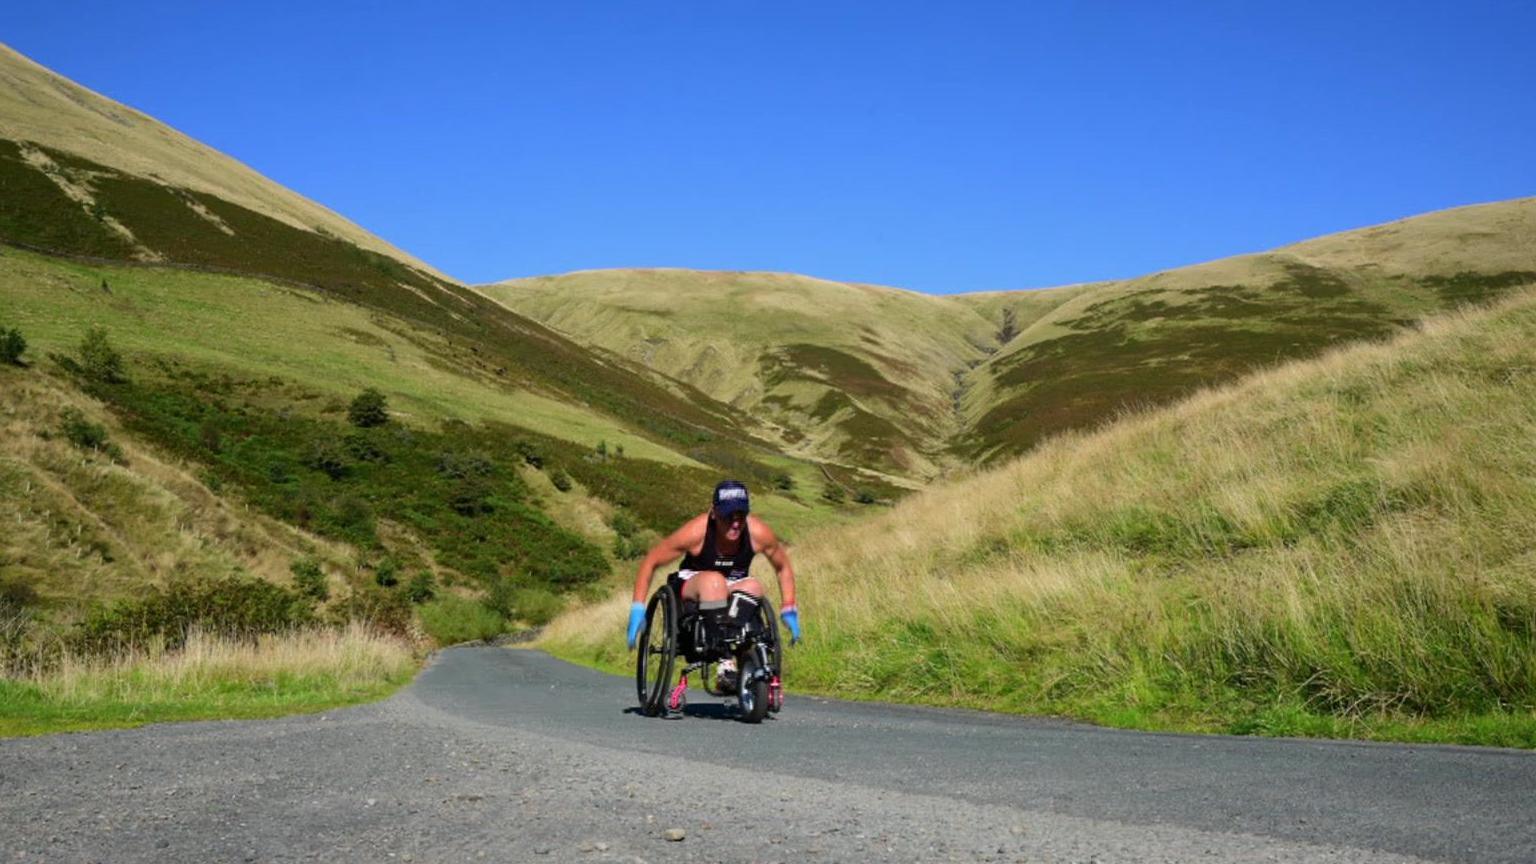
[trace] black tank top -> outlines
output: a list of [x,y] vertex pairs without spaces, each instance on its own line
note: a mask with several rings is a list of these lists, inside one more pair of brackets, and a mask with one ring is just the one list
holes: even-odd
[[686,554],[680,566],[681,570],[700,571],[716,571],[722,573],[726,579],[733,581],[748,578],[750,565],[755,555],[748,526],[743,524],[741,541],[735,554],[731,556],[719,552],[716,545],[716,520],[710,516],[707,525],[706,534],[699,552]]

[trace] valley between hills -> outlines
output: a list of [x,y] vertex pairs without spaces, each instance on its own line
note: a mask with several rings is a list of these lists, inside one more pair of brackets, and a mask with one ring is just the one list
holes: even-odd
[[[402,683],[429,647],[543,627],[541,645],[563,657],[622,670],[624,586],[645,548],[705,505],[711,485],[729,475],[753,486],[755,507],[793,544],[812,634],[791,661],[798,686],[863,697],[1072,716],[1121,726],[1536,745],[1536,464],[1536,348],[1536,198],[1442,211],[1135,279],[1042,289],[942,296],[779,273],[604,269],[467,286],[222,154],[0,46],[0,329],[25,343],[0,373],[0,625],[6,734],[145,722],[190,699],[175,681],[146,686],[129,716],[111,711],[115,663],[146,663],[201,628],[269,638],[321,629],[369,640],[378,660],[342,675],[318,659],[292,711],[373,698]],[[191,716],[261,716],[289,709],[215,689],[192,697]],[[241,659],[254,693],[286,671]],[[66,658],[90,668],[66,688],[55,675]]]

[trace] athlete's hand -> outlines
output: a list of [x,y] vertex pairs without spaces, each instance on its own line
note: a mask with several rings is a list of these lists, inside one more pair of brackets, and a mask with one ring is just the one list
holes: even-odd
[[627,632],[627,643],[629,648],[634,649],[638,634],[643,622],[645,613],[645,604],[636,600],[632,604]]
[[781,617],[784,623],[791,633],[791,645],[797,644],[801,637],[798,609],[796,605],[790,605],[783,609],[781,613]]

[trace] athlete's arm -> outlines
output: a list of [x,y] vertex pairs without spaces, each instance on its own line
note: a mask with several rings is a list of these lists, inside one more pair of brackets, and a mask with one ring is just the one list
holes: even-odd
[[640,563],[633,594],[633,602],[645,604],[649,594],[650,585],[656,569],[669,562],[679,559],[703,543],[709,517],[707,513],[688,521],[676,531],[653,546]]
[[764,555],[775,569],[781,593],[781,606],[786,609],[796,608],[794,571],[785,545],[763,521],[755,516],[749,516],[748,526],[754,549]]

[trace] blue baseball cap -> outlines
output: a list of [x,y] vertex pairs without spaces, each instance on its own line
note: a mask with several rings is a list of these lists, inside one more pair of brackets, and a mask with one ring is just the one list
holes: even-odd
[[712,506],[716,515],[724,517],[737,513],[750,513],[750,505],[747,487],[743,483],[733,480],[727,480],[719,483],[715,488],[712,499]]

